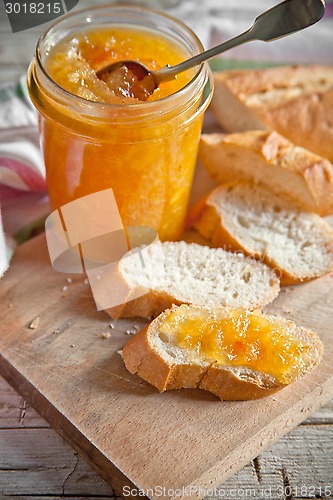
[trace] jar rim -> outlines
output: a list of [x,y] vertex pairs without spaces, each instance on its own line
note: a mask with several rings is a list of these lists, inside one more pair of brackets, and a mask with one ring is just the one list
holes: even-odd
[[42,61],[41,45],[46,39],[50,32],[69,19],[91,12],[94,13],[105,10],[110,11],[117,11],[125,13],[127,11],[133,13],[142,13],[146,12],[165,19],[184,30],[192,39],[198,48],[198,53],[204,50],[202,43],[194,31],[181,21],[163,12],[148,7],[128,4],[113,4],[109,5],[102,5],[85,8],[67,14],[51,24],[45,32],[40,37],[36,46],[35,57],[39,68],[55,90],[64,96],[79,104],[88,104],[90,108],[101,109],[111,109],[128,110],[132,109],[138,111],[140,110],[149,112],[153,111],[153,107],[158,107],[171,102],[176,98],[180,98],[187,93],[196,82],[198,78],[206,67],[206,63],[201,63],[197,71],[191,80],[183,87],[177,91],[171,94],[154,101],[140,101],[136,103],[108,103],[97,101],[91,101],[82,97],[72,93],[61,86],[49,75]]

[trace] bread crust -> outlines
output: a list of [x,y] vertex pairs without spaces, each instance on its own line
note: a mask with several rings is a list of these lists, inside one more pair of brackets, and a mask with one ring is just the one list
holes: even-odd
[[[278,133],[274,131],[249,131],[233,134],[203,134],[200,142],[199,155],[203,164],[209,173],[218,183],[245,179],[266,184],[277,193],[284,192],[295,199],[303,208],[317,213],[323,216],[333,214],[333,166],[330,161],[303,148],[297,147]],[[255,163],[264,170],[263,174],[259,179]],[[302,184],[302,189],[295,190],[292,182]],[[241,172],[238,167],[246,161],[248,166]],[[288,172],[288,182],[283,183],[283,176]],[[275,183],[271,180],[274,175]]]
[[105,310],[111,317],[111,318],[116,320],[123,317],[139,317],[148,318],[157,316],[166,309],[171,307],[173,303],[179,306],[182,302],[164,292],[158,292],[154,290],[149,290],[146,294],[133,300],[131,300],[123,304],[107,309]]
[[333,89],[323,93],[317,93],[298,97],[289,102],[271,109],[266,109],[257,110],[258,115],[268,127],[275,130],[295,144],[308,149],[323,157],[333,161],[333,124],[332,117],[329,116],[328,111],[333,109]]
[[[333,70],[331,66],[311,65],[307,66],[290,66],[253,70],[229,71],[214,74],[215,90],[211,108],[226,131],[231,131],[269,128],[275,130],[293,142],[333,161],[333,130],[331,112],[333,104]],[[242,122],[236,117],[233,123],[233,110],[229,105],[227,116],[224,112],[224,105],[229,93],[233,96],[234,102],[233,108],[247,117]],[[269,93],[275,90],[283,93],[283,97],[261,100],[249,99],[257,94]]]
[[[184,388],[200,388],[209,391],[222,400],[252,400],[268,396],[280,390],[286,386],[273,377],[240,367],[224,366],[220,365],[215,362],[205,362],[198,364],[191,362],[178,364],[162,357],[162,353],[157,353],[148,338],[158,332],[158,325],[170,311],[166,311],[129,340],[123,348],[122,355],[125,366],[131,373],[136,374],[154,386],[161,392],[168,390]],[[312,332],[299,326],[298,331],[299,336],[306,339],[313,348],[313,357],[307,367],[301,367],[297,379],[312,369],[320,362],[323,352],[322,344],[317,336]],[[282,320],[286,326],[292,328],[296,325],[291,321]],[[182,306],[189,310],[192,306]]]
[[[235,94],[243,99],[254,94],[276,89],[281,89],[285,90],[289,99],[293,98],[292,94],[288,95],[288,90],[294,85],[299,85],[303,87],[310,80],[316,79],[318,80],[327,78],[329,81],[333,81],[333,70],[332,66],[326,65],[291,65],[268,68],[248,70],[235,70],[216,72],[214,74],[214,79],[218,84],[222,82]],[[274,100],[270,105],[274,107]]]
[[278,383],[271,383],[267,378],[266,382],[267,386],[262,385],[259,381],[253,378],[249,379],[237,377],[233,372],[224,367],[213,364],[205,373],[199,385],[200,388],[210,391],[222,400],[230,401],[235,400],[253,400],[272,395],[286,386]]
[[142,378],[150,383],[154,386],[161,392],[172,389],[189,388],[195,388],[199,386],[200,381],[206,370],[204,366],[190,364],[174,365],[170,364],[153,350],[148,341],[149,325],[148,325],[126,343],[122,351],[122,355],[126,368],[132,373],[136,373]]

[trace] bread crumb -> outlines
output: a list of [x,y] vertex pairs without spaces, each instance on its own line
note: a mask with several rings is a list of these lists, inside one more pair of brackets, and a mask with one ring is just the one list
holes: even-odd
[[132,329],[128,329],[124,332],[128,335],[133,335],[137,333],[137,330],[133,328]]
[[71,348],[75,347],[75,344],[71,344],[70,347],[73,347]]
[[70,285],[72,282],[72,278],[67,278],[66,280]]
[[122,350],[118,350],[117,353],[118,354],[121,356],[122,356]]
[[12,308],[13,306],[13,304],[11,303],[7,305],[9,306],[7,307]]
[[109,327],[112,329],[114,329],[114,325],[111,323],[110,322]]
[[56,334],[60,333],[60,329],[56,329],[51,333]]
[[105,332],[102,334],[102,338],[107,339],[111,337],[111,334],[109,332]]
[[39,326],[40,322],[40,318],[38,317],[37,317],[30,323],[29,328],[32,329],[37,329]]
[[89,280],[87,279],[85,279],[84,282],[85,285],[88,285],[89,284]]
[[66,286],[63,286],[62,291],[64,291],[62,292],[67,291],[68,287],[69,286],[64,285]]

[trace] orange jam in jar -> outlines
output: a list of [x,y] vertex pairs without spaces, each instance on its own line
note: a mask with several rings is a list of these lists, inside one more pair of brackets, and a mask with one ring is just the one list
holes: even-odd
[[226,312],[213,314],[202,309],[194,310],[189,317],[180,305],[179,308],[172,310],[159,327],[161,338],[170,339],[172,344],[190,351],[210,361],[227,366],[243,366],[255,371],[273,376],[282,384],[287,384],[292,382],[299,372],[301,367],[306,364],[310,349],[310,345],[292,335],[283,324],[272,317],[265,316],[259,311],[250,312],[240,308]]
[[207,64],[185,72],[172,81],[164,83],[144,102],[126,95],[117,95],[109,84],[97,78],[96,71],[110,63],[122,60],[138,60],[151,69],[158,69],[168,64],[173,65],[202,51],[202,47],[198,39],[185,25],[161,13],[135,6],[112,5],[82,11],[66,16],[52,26],[41,38],[37,47],[36,56],[29,69],[28,82],[30,96],[39,113],[40,132],[51,205],[53,210],[77,198],[109,188],[113,190],[124,226],[146,226],[156,229],[162,240],[179,238],[182,231],[196,158],[204,111],[210,102],[212,91],[212,78]]

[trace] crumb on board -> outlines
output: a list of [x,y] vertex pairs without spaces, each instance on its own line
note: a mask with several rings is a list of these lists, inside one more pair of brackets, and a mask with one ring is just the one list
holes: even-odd
[[75,344],[71,344],[70,346],[71,348],[75,347]]
[[114,329],[114,325],[111,323],[110,322],[109,327],[112,329]]
[[71,284],[72,282],[72,278],[69,277],[66,279],[67,283]]
[[89,284],[89,280],[87,278],[84,280],[84,284],[87,285]]
[[121,356],[122,356],[122,350],[118,350],[117,353],[118,354]]
[[111,336],[110,332],[104,332],[103,334],[102,332],[102,337],[103,339],[107,339],[111,337]]
[[40,317],[37,317],[30,323],[29,328],[32,329],[37,329],[39,327],[40,321]]
[[53,332],[51,333],[56,334],[60,333],[60,329],[56,328],[58,329],[53,330]]
[[12,302],[11,304],[10,302],[8,305],[9,308],[12,308],[13,306]]
[[140,327],[137,325],[133,325],[133,326],[125,331],[126,334],[129,335],[134,335],[139,331]]
[[68,290],[68,286],[66,285],[62,287],[62,291],[64,292]]

